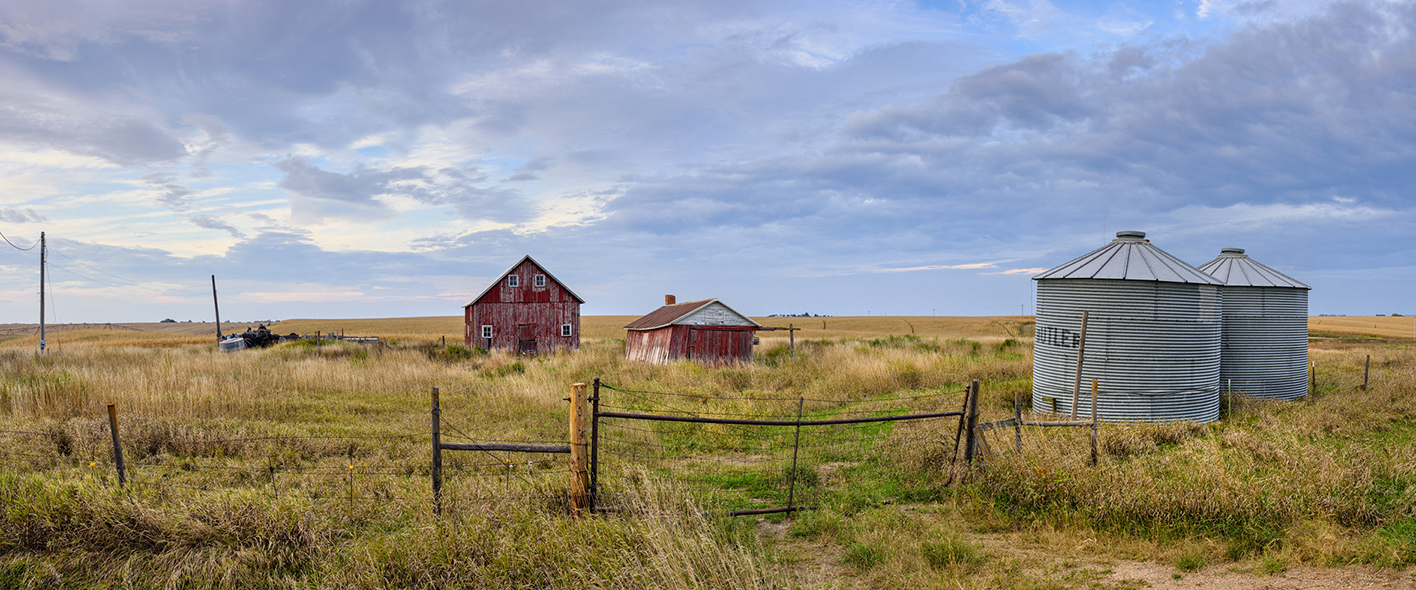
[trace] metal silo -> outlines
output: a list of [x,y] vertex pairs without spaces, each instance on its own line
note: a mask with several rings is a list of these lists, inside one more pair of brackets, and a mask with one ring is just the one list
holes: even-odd
[[1308,286],[1250,258],[1240,248],[1223,248],[1218,258],[1199,268],[1225,283],[1222,289],[1224,302],[1220,374],[1220,388],[1260,397],[1282,399],[1296,399],[1307,394],[1308,344]]
[[1037,282],[1037,317],[1034,359],[1033,409],[1067,414],[1070,410],[1083,312],[1089,312],[1077,416],[1090,415],[1090,380],[1098,380],[1098,414],[1103,420],[1148,422],[1181,420],[1212,421],[1218,418],[1222,297],[1220,281],[1150,244],[1142,231],[1120,231],[1112,243],[1034,277]]

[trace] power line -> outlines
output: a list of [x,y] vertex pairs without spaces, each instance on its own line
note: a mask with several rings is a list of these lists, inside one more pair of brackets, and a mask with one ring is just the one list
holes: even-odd
[[49,252],[57,254],[66,258],[81,266],[107,276],[132,283],[139,285],[141,285],[141,282],[111,274],[87,265],[52,248],[49,248]]
[[150,291],[136,290],[122,285],[118,285],[92,278],[75,272],[66,268],[55,265],[51,262],[49,266],[85,280],[113,288],[144,295],[155,296],[178,296],[193,297],[198,296],[187,293],[162,293],[154,291]]
[[[55,266],[57,268],[75,276],[97,283],[112,287],[146,295],[190,297],[197,297],[204,296],[204,293],[174,293],[151,291],[137,291],[121,285],[116,285],[76,273],[68,269]],[[49,247],[50,252],[55,253],[85,268],[113,278],[141,286],[146,283],[123,277],[92,267]],[[54,266],[51,261],[50,266]]]
[[16,245],[12,242],[2,233],[0,233],[0,238],[4,238],[4,241],[16,249],[22,251],[28,251],[33,249],[38,245],[38,241],[34,244],[27,248],[21,248]]

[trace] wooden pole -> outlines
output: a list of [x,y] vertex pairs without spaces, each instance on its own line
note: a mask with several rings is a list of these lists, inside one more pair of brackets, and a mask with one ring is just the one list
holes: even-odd
[[223,339],[219,309],[219,304],[217,296],[217,290],[215,276],[211,275],[214,308],[216,320],[216,328],[218,343]]
[[40,249],[40,318],[39,329],[40,343],[40,353],[45,354],[46,348],[45,295],[46,271],[47,248],[45,232],[41,232]]
[[972,380],[970,387],[966,414],[965,435],[965,466],[971,466],[976,452],[975,432],[977,424],[978,411],[977,406],[979,391],[979,380]]
[[1310,361],[1310,374],[1311,378],[1310,383],[1310,394],[1316,393],[1316,372],[1315,361]]
[[116,417],[116,407],[113,403],[107,406],[115,463],[120,487],[125,486],[126,479],[125,468],[118,431]]
[[968,406],[970,395],[970,391],[966,386],[965,393],[965,398],[962,403],[960,411],[958,415],[959,417],[953,449],[951,456],[951,466],[949,479],[946,483],[947,486],[952,483],[954,476],[953,468],[958,458],[959,443],[961,438],[966,420]]
[[1364,380],[1361,388],[1363,392],[1367,390],[1369,381],[1370,363],[1371,356],[1367,354],[1364,370]]
[[571,495],[571,515],[578,517],[586,510],[589,484],[588,469],[588,440],[589,436],[587,387],[583,382],[571,385],[570,438],[572,484]]
[[1070,417],[1074,419],[1077,417],[1077,406],[1079,399],[1079,394],[1084,355],[1086,335],[1089,311],[1084,311],[1082,317],[1079,344],[1077,352],[1077,358],[1073,394],[1070,413]]
[[795,331],[794,324],[789,323],[789,336],[790,356],[791,360],[795,358],[794,333]]
[[1015,435],[1015,440],[1017,452],[1021,455],[1023,449],[1021,431],[1022,418],[1021,397],[1021,392],[1015,395],[1015,421],[1014,425]]
[[1091,415],[1091,465],[1097,465],[1098,459],[1098,414],[1097,407],[1098,387],[1097,380],[1093,378],[1092,382]]
[[431,479],[433,494],[434,509],[435,515],[441,515],[442,463],[440,429],[440,409],[439,390],[436,386],[431,389],[431,400],[432,404],[431,415],[432,453]]

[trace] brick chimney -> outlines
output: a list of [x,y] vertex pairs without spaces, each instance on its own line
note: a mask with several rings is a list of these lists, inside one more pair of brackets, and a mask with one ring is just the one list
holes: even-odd
[[665,305],[672,305],[676,304],[676,299],[675,295],[669,294],[665,294]]

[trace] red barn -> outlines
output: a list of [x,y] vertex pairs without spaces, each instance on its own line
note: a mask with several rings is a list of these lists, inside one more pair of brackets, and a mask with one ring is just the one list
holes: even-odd
[[763,329],[761,325],[717,300],[713,299],[676,304],[674,296],[668,295],[664,306],[627,325],[626,359],[662,364],[678,359],[686,359],[713,365],[748,363],[752,361],[755,330]]
[[468,347],[479,346],[489,349],[500,348],[528,354],[559,348],[578,349],[580,340],[580,306],[584,301],[555,278],[533,259],[527,255],[503,273],[465,307],[465,342]]

